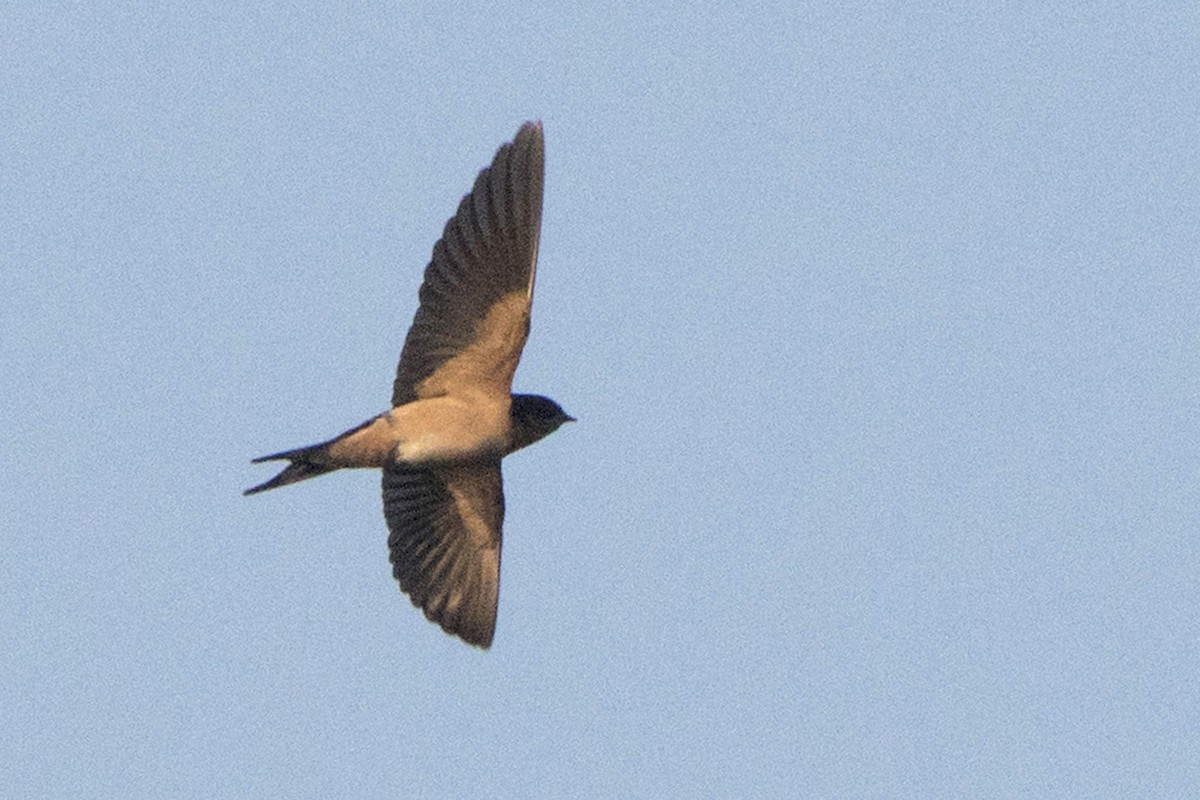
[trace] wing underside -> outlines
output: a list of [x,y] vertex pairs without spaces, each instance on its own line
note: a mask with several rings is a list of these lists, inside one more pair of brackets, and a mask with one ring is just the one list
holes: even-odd
[[385,515],[390,532],[388,544],[395,577],[416,606],[449,633],[483,649],[490,646],[494,632],[498,599],[501,537],[504,508],[500,462],[433,469],[392,465],[384,468],[382,485]]
[[540,123],[525,123],[511,143],[501,146],[490,166],[480,172],[470,193],[465,196],[434,247],[420,291],[420,306],[405,341],[393,389],[392,403],[395,407],[420,398],[453,392],[460,383],[507,394],[528,330],[541,221],[544,169],[544,142]]

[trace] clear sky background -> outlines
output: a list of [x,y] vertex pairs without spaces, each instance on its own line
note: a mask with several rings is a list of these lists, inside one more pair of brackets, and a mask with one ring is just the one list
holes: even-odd
[[[1182,797],[1200,783],[1200,15],[1186,4],[925,5],[771,2],[748,4],[313,3],[309,4],[8,4],[0,14],[0,697],[0,784],[14,797]],[[402,596],[390,574],[377,473],[345,472],[248,499],[240,491],[273,473],[249,458],[327,438],[383,410],[430,248],[477,172],[526,118],[545,121],[547,176],[537,303],[516,389],[551,395],[581,421],[505,462],[508,511],[496,646],[483,653],[444,635]]]

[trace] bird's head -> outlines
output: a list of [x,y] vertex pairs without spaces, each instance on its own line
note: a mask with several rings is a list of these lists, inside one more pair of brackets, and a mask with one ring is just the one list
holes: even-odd
[[513,395],[510,413],[512,424],[512,444],[509,453],[531,444],[552,433],[565,423],[576,421],[569,415],[554,401],[543,395]]

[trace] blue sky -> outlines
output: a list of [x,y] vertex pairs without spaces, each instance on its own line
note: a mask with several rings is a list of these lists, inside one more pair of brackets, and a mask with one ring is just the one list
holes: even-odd
[[[1037,9],[1001,4],[930,4],[919,10],[848,4],[464,4],[10,5],[0,13],[0,384],[0,448],[0,635],[0,781],[17,796],[64,797],[1143,797],[1184,796],[1200,784],[1200,262],[1200,14],[1184,5],[1134,3]],[[376,473],[345,472],[248,499],[240,491],[270,476],[249,458],[327,438],[383,410],[429,249],[476,173],[524,119],[545,122],[547,175],[537,303],[516,389],[551,395],[581,421],[507,461],[504,563],[496,645],[484,654],[444,635],[409,604],[391,578]]]

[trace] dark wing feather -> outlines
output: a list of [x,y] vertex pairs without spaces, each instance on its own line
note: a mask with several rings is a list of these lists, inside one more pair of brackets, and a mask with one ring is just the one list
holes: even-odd
[[501,536],[504,508],[500,464],[496,463],[429,469],[389,465],[383,470],[383,495],[385,515],[390,533],[388,542],[394,575],[414,604],[447,632],[483,649],[489,647],[493,638],[498,600]]
[[471,192],[463,198],[454,217],[447,222],[441,239],[436,243],[419,293],[420,305],[404,344],[393,389],[392,405],[399,406],[420,398],[446,394],[467,385],[507,395],[528,332],[541,220],[544,168],[544,142],[540,123],[525,123],[512,142],[501,147],[489,167],[480,172]]

